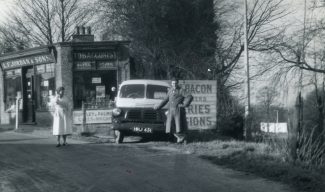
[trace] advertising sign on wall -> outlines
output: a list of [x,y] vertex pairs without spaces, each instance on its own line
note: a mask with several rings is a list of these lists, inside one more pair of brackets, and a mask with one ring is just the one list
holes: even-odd
[[206,80],[180,80],[179,83],[186,93],[190,94],[194,97],[193,101],[190,106],[186,109],[188,125],[189,129],[207,129],[212,128],[216,123],[216,95],[217,91],[216,86],[216,81]]
[[96,99],[100,99],[105,98],[105,86],[96,86]]

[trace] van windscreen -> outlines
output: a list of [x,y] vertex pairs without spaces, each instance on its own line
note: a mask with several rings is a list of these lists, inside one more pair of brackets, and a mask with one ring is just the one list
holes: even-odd
[[121,98],[144,98],[144,92],[145,88],[144,84],[129,84],[127,85],[123,85],[121,88],[119,96]]

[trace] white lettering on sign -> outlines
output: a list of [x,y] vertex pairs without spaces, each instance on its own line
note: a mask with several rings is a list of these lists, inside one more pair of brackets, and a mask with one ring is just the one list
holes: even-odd
[[[86,123],[88,124],[105,123],[111,123],[112,121],[111,117],[112,115],[112,110],[87,110],[86,113]],[[76,124],[82,124],[83,120],[83,115],[82,111],[73,111],[73,123]]]
[[95,84],[100,84],[101,82],[101,77],[93,77],[92,79],[92,83]]
[[34,65],[42,64],[47,63],[54,62],[54,60],[52,56],[50,55],[41,55],[37,56],[29,57],[19,59],[9,60],[11,61],[6,61],[2,62],[2,65],[3,69],[17,68],[25,66]]
[[187,114],[186,115],[189,129],[195,130],[196,129],[208,129],[213,127],[216,123],[216,92],[217,94],[216,85],[216,81],[204,80],[180,80],[179,83],[184,91],[188,94],[190,94],[193,96],[193,100],[190,106],[186,110]]
[[115,60],[116,58],[116,53],[112,51],[96,51],[98,52],[92,51],[88,51],[90,52],[75,52],[74,54],[74,58],[77,60]]
[[98,65],[98,67],[96,67],[100,70],[109,69],[116,69],[116,63],[114,62],[99,62]]

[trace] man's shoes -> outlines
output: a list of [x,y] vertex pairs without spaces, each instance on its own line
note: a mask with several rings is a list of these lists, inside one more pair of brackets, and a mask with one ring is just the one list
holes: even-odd
[[187,140],[184,138],[180,139],[178,139],[177,142],[177,144],[187,144]]
[[63,146],[66,146],[67,144],[68,143],[63,143]]
[[62,144],[57,144],[56,147],[60,147],[61,145]]
[[182,134],[174,134],[174,135],[177,139],[177,144],[187,144],[186,135]]

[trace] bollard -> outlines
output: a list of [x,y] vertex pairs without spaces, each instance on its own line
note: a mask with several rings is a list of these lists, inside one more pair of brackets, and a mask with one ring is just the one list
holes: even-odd
[[18,97],[16,99],[16,105],[15,110],[16,114],[15,125],[15,131],[18,131],[19,123],[19,107],[20,99],[22,98]]

